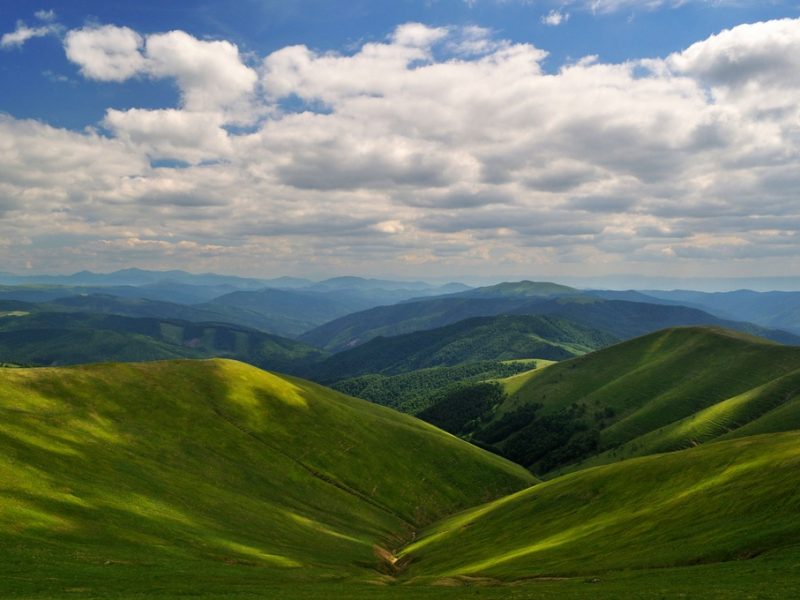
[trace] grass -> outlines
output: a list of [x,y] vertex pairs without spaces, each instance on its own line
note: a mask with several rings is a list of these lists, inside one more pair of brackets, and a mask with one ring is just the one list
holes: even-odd
[[[789,430],[800,424],[800,406],[795,400],[800,391],[800,348],[781,345],[733,331],[703,327],[669,329],[631,340],[591,354],[502,380],[509,397],[486,423],[487,427],[524,406],[541,404],[539,415],[553,415],[576,405],[586,426],[598,431],[598,448],[583,462],[573,465],[570,470],[654,453],[681,449],[707,442],[746,434]],[[514,432],[497,444],[501,448],[515,436]]]
[[[754,435],[578,471],[539,484],[523,469],[410,417],[295,378],[273,375],[228,359],[0,370],[0,596],[11,598],[145,598],[430,599],[690,598],[791,598],[800,587],[800,431]],[[776,414],[769,411],[749,424],[754,432]],[[757,393],[738,402],[756,402]]]
[[796,561],[800,558],[800,431],[721,442],[670,454],[641,458],[572,473],[450,517],[426,530],[419,539],[402,550],[401,555],[412,561],[407,576],[428,579],[471,576],[510,580],[535,577],[603,577],[604,573],[720,563],[729,563],[745,570],[758,567],[746,559],[776,553]]
[[389,563],[383,558],[418,528],[445,515],[535,482],[526,471],[415,419],[297,379],[275,376],[235,361],[213,360],[100,365],[66,368],[12,369],[0,371],[0,577],[6,594],[65,593],[68,589],[90,588],[99,593],[193,586],[195,576],[211,581],[239,572],[255,573],[260,581],[380,580]]

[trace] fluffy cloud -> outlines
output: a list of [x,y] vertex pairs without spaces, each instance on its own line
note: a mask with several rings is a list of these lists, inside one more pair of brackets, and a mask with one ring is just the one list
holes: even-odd
[[257,73],[243,64],[236,45],[226,41],[201,41],[181,31],[173,31],[168,33],[149,35],[146,44],[147,72],[154,77],[175,77],[182,92],[183,106],[190,111],[206,111],[232,106],[253,91],[257,80]]
[[720,33],[668,57],[666,64],[674,73],[688,76],[709,87],[717,100],[769,117],[770,113],[782,120],[784,110],[795,111],[800,83],[800,38],[797,33],[797,20],[785,19],[744,25]]
[[129,28],[107,25],[89,27],[68,32],[64,43],[67,57],[79,66],[84,77],[105,81],[122,81],[137,75],[159,78],[175,78],[182,94],[182,105],[188,111],[208,111],[232,106],[254,90],[257,79],[256,72],[243,64],[236,45],[226,41],[202,41],[182,31],[152,34],[145,38]]
[[558,26],[568,21],[570,16],[569,12],[564,12],[560,10],[554,9],[541,17],[541,22],[546,25],[551,26]]
[[[109,108],[102,123],[107,135],[70,132],[6,117],[0,123],[0,239],[17,239],[18,261],[86,260],[109,265],[127,252],[145,264],[167,251],[174,265],[245,270],[256,262],[267,270],[316,272],[427,269],[432,275],[492,268],[496,274],[569,269],[576,273],[668,262],[675,269],[719,269],[726,258],[781,270],[799,249],[800,211],[796,196],[800,158],[800,86],[796,77],[800,47],[800,20],[783,20],[733,28],[667,57],[611,65],[589,57],[548,74],[540,66],[548,53],[529,44],[511,44],[480,28],[433,28],[418,24],[403,25],[381,42],[368,42],[350,54],[318,52],[304,46],[289,46],[260,59],[258,70],[247,65],[233,43],[199,40],[180,31],[142,36],[129,29],[107,26],[69,32],[64,48],[86,77],[120,81],[132,76],[174,78],[182,92],[180,106],[157,110]],[[153,163],[154,159],[178,159],[181,166]],[[243,132],[230,124],[249,123]]]
[[91,27],[68,32],[64,42],[66,54],[69,60],[79,65],[82,75],[92,79],[121,82],[143,71],[146,63],[141,51],[144,38],[130,28],[107,25],[98,27]]
[[217,160],[231,155],[231,144],[228,134],[222,126],[224,119],[220,114],[212,112],[193,112],[173,109],[155,110],[130,109],[126,111],[109,109],[103,122],[118,138],[140,148],[152,158],[175,159],[193,163],[197,163],[207,160]]
[[228,41],[203,41],[181,31],[154,34],[144,37],[129,28],[107,25],[89,27],[68,32],[64,42],[67,57],[79,66],[82,74],[91,79],[122,82],[134,76],[175,79],[181,93],[181,109],[148,110],[135,108],[125,111],[109,109],[102,124],[119,138],[132,144],[152,158],[176,159],[192,163],[226,158],[232,149],[224,125],[251,124],[260,111],[254,104],[254,93],[258,77],[255,71],[243,63],[237,47]]

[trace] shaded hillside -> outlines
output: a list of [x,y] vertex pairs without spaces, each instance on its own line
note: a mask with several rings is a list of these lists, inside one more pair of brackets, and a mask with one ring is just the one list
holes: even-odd
[[336,293],[328,294],[298,290],[263,289],[258,291],[237,291],[219,297],[197,307],[220,314],[224,320],[234,322],[245,320],[254,327],[280,335],[295,336],[324,323],[372,305],[368,302]]
[[383,305],[389,305],[406,300],[417,295],[432,295],[466,287],[459,284],[437,287],[419,282],[399,282],[364,279],[356,277],[340,277],[327,280],[302,288],[289,290],[269,289],[254,291],[237,291],[217,298],[199,307],[217,312],[232,322],[240,322],[246,318],[249,325],[272,333],[295,337],[323,324],[352,313]]
[[579,294],[554,298],[532,299],[525,297],[468,298],[454,297],[435,298],[376,308],[345,316],[310,331],[298,338],[308,343],[334,351],[355,347],[379,336],[388,337],[445,326],[467,318],[505,314],[542,315],[561,317],[604,332],[619,339],[626,339],[668,327],[688,325],[711,325],[730,328],[786,343],[800,343],[800,337],[781,331],[770,330],[753,324],[721,319],[700,310],[682,306],[617,300],[607,300]]
[[217,360],[100,365],[53,369],[0,369],[0,482],[0,576],[6,593],[32,591],[51,598],[81,587],[96,593],[169,593],[170,585],[201,589],[224,578],[282,581],[321,581],[346,578],[377,580],[391,565],[384,557],[418,528],[448,514],[529,485],[535,480],[521,468],[480,450],[411,417],[297,379],[273,375],[241,363]]
[[373,373],[391,375],[430,367],[447,366],[490,360],[498,361],[525,358],[536,358],[559,360],[572,357],[615,342],[614,337],[562,319],[547,317],[503,315],[503,316],[468,319],[446,327],[387,338],[378,338],[356,348],[338,353],[308,370],[309,376],[318,381],[333,381]]
[[62,365],[92,362],[158,360],[173,358],[232,357],[266,368],[282,371],[295,371],[304,365],[324,358],[325,353],[299,342],[229,324],[201,323],[165,319],[135,318],[113,315],[74,313],[50,313],[42,312],[19,316],[0,317],[0,361],[32,365]]
[[787,430],[795,424],[786,413],[780,421],[769,416],[796,406],[794,400],[800,393],[800,379],[795,371],[800,368],[800,348],[780,345],[729,331],[705,328],[677,328],[648,335],[585,356],[504,380],[507,397],[470,432],[475,440],[492,445],[511,458],[541,473],[586,459],[583,465],[618,460],[622,458],[684,448],[751,429],[755,432]]
[[402,303],[390,306],[382,306],[349,315],[325,324],[298,337],[302,341],[335,352],[352,348],[365,343],[379,336],[389,337],[446,326],[469,318],[502,314],[525,305],[527,299],[482,299],[445,297]]
[[449,388],[479,381],[504,378],[532,369],[539,363],[549,361],[518,360],[516,361],[483,361],[448,367],[432,367],[392,376],[373,374],[338,381],[330,386],[343,393],[361,398],[408,413],[415,414],[426,408],[436,400],[436,395]]

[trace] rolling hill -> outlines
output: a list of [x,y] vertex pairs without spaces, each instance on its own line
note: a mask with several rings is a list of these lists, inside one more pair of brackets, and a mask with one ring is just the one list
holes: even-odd
[[0,574],[5,596],[48,597],[76,594],[172,597],[176,589],[215,590],[233,595],[244,580],[254,585],[278,581],[380,580],[392,573],[391,550],[409,539],[415,530],[445,515],[523,488],[536,481],[525,470],[413,418],[297,379],[273,375],[235,361],[214,360],[98,365],[64,368],[0,369],[0,482]]
[[197,307],[221,315],[221,319],[231,322],[240,322],[245,319],[253,327],[283,336],[297,336],[321,324],[374,305],[357,298],[351,298],[334,292],[323,293],[295,290],[264,289],[257,291],[237,291],[223,295]]
[[[749,323],[722,319],[695,308],[672,304],[665,304],[656,299],[653,303],[599,298],[579,293],[560,295],[556,297],[531,297],[523,293],[532,286],[543,285],[548,290],[552,284],[536,284],[523,281],[522,293],[515,293],[517,283],[492,286],[494,292],[481,296],[481,288],[466,292],[467,298],[461,295],[438,297],[376,308],[348,315],[325,324],[302,335],[298,339],[333,352],[353,348],[379,336],[388,337],[445,326],[468,318],[506,314],[553,316],[570,320],[589,328],[599,330],[619,339],[626,339],[669,327],[689,325],[711,325],[733,329],[787,343],[800,343],[800,337],[783,331],[769,329]],[[505,296],[497,290],[506,290]]]
[[[407,576],[453,584],[461,578],[489,578],[499,580],[595,576],[599,584],[609,571],[684,568],[685,577],[704,565],[728,563],[728,572],[750,573],[752,587],[760,578],[766,597],[780,597],[800,583],[800,575],[790,573],[800,558],[800,433],[792,432],[722,442],[670,454],[636,459],[567,475],[453,516],[422,532],[421,537],[399,553],[409,563]],[[695,590],[691,597],[741,597],[742,591],[713,579]],[[774,579],[767,574],[776,557],[788,557],[774,589],[769,587]],[[631,585],[622,597],[641,597],[647,592]],[[662,587],[650,590],[652,597],[674,597]]]
[[508,312],[525,305],[528,300],[522,299],[481,299],[447,297],[411,301],[388,306],[381,306],[348,315],[315,328],[298,337],[300,341],[334,352],[350,349],[367,342],[377,337],[389,337],[446,326],[465,319],[482,316],[492,316]]
[[528,280],[524,280],[516,282],[504,282],[497,284],[462,291],[452,295],[459,297],[470,298],[549,298],[560,296],[577,295],[583,294],[580,290],[567,286],[550,282],[536,282]]
[[[238,362],[216,359],[29,369],[0,369],[0,579],[5,597],[175,598],[393,599],[453,600],[472,596],[490,599],[557,598],[609,599],[623,597],[790,598],[800,582],[800,431],[754,435],[583,470],[539,483],[525,470],[413,418],[292,377],[274,375]],[[674,358],[677,348],[667,335],[642,362]],[[782,347],[736,336],[733,340],[777,349]],[[542,369],[542,375],[590,356]]]
[[566,320],[549,317],[501,315],[503,316],[467,319],[445,327],[386,338],[380,337],[350,350],[343,351],[308,369],[305,374],[316,381],[328,382],[370,374],[394,375],[425,368],[456,365],[482,361],[498,361],[527,358],[558,360],[572,357],[613,343],[618,340],[612,336]]
[[286,290],[268,288],[256,291],[237,291],[223,295],[197,307],[216,312],[224,316],[227,321],[238,322],[246,318],[248,325],[276,334],[295,337],[323,324],[347,315],[382,305],[391,305],[421,294],[434,295],[466,287],[459,284],[437,287],[420,282],[398,282],[366,279],[355,277],[338,277],[301,288]]
[[92,362],[155,360],[177,358],[232,357],[266,368],[282,371],[293,371],[325,357],[325,353],[300,342],[233,325],[218,323],[194,323],[173,319],[135,318],[113,315],[67,312],[35,312],[21,315],[19,310],[17,315],[0,316],[0,362],[34,365],[62,365]]
[[505,455],[542,473],[571,464],[580,467],[682,448],[743,434],[782,431],[794,428],[800,421],[800,373],[800,348],[785,346],[726,330],[690,327],[664,330],[542,369],[514,376],[503,381],[507,397],[472,430],[472,438],[501,450]]

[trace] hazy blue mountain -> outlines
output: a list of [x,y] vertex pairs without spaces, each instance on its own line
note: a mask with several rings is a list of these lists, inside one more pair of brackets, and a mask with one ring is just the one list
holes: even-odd
[[237,288],[253,289],[267,286],[266,280],[210,273],[195,274],[179,270],[157,271],[130,268],[108,273],[96,273],[89,271],[82,271],[69,275],[16,275],[8,273],[0,273],[0,283],[10,285],[42,284],[53,285],[84,286],[139,286],[166,281],[196,285],[228,285]]
[[418,290],[423,291],[435,286],[419,281],[397,281],[365,278],[350,276],[341,276],[327,279],[311,285],[308,289],[319,291],[344,290]]
[[788,292],[780,291],[760,292],[749,290],[741,290],[726,292],[708,293],[684,290],[672,291],[645,291],[649,295],[664,300],[683,303],[701,307],[706,311],[724,318],[746,320],[770,328],[780,328],[800,335],[800,292]]
[[166,319],[178,319],[195,322],[223,322],[235,324],[242,326],[250,326],[245,319],[235,320],[228,320],[229,315],[193,306],[144,298],[134,298],[122,297],[105,294],[86,294],[61,298],[34,306],[38,312],[47,311],[62,311],[108,314],[135,317],[146,317]]
[[210,286],[202,286],[165,281],[141,286],[78,286],[34,284],[7,286],[0,286],[0,299],[13,300],[19,300],[29,302],[47,302],[67,297],[92,295],[96,294],[133,299],[146,299],[183,304],[192,304],[201,303],[231,292],[236,289],[226,285]]
[[441,297],[405,302],[389,306],[381,306],[345,316],[320,326],[302,335],[298,339],[333,352],[355,347],[379,336],[387,337],[440,327],[473,317],[498,315],[523,306],[527,303],[527,299],[497,299]]
[[601,330],[620,339],[625,339],[667,327],[686,325],[717,325],[791,344],[800,343],[800,338],[784,331],[778,331],[751,324],[718,317],[701,310],[676,304],[651,303],[601,299],[577,292],[554,297],[534,298],[519,295],[502,297],[474,298],[455,296],[438,297],[376,308],[342,317],[303,334],[299,339],[334,352],[355,347],[379,336],[389,337],[444,326],[471,317],[505,314],[552,315],[567,318],[590,328]]
[[454,296],[466,298],[533,298],[580,294],[582,292],[574,288],[550,282],[537,282],[524,280],[517,282],[505,282],[494,285],[471,289],[459,292]]
[[257,328],[281,335],[295,336],[326,322],[371,306],[370,302],[347,292],[314,292],[303,289],[284,290],[272,289],[265,289],[257,291],[237,291],[219,297],[197,307],[227,316],[227,320],[245,319]]

